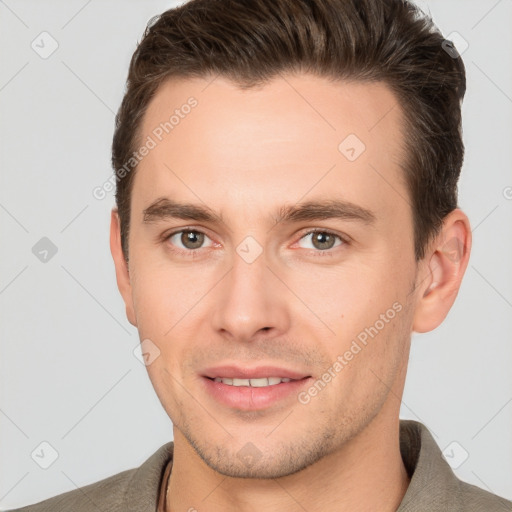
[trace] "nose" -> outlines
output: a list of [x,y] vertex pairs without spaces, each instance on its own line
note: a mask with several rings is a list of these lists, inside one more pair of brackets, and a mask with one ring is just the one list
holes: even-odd
[[276,271],[269,268],[264,252],[251,262],[236,252],[233,256],[233,264],[231,269],[218,286],[215,303],[215,310],[212,316],[213,328],[224,337],[229,337],[236,341],[248,342],[262,335],[266,337],[273,337],[280,336],[287,331],[290,325],[290,312],[286,302],[290,295],[285,293],[283,283],[275,276]]

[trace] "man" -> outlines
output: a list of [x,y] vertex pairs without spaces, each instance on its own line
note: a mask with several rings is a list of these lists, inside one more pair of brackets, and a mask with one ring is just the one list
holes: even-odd
[[164,445],[140,467],[20,510],[41,511],[75,510],[242,511],[512,511],[512,502],[456,479],[425,425],[398,419],[412,332],[428,332],[440,325],[453,305],[468,263],[472,236],[467,216],[457,207],[457,184],[463,157],[460,106],[466,87],[463,62],[435,28],[412,4],[398,0],[194,0],[162,14],[147,30],[131,62],[127,90],[117,118],[112,158],[117,180],[116,204],[111,221],[111,249],[128,319],[139,331],[150,379],[174,426],[174,442]]

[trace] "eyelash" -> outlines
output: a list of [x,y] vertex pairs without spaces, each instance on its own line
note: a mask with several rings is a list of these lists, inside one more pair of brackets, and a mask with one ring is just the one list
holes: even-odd
[[[339,245],[330,249],[323,250],[307,249],[314,252],[315,256],[313,257],[330,257],[334,256],[334,249],[339,248],[349,243],[348,239],[336,233],[324,228],[315,228],[303,234],[299,239],[299,241],[312,234],[321,233],[329,235],[339,239],[342,243]],[[182,229],[174,231],[163,236],[163,241],[166,242],[175,235],[179,233],[190,232],[204,234],[205,236],[209,236],[201,230],[189,228],[182,228]],[[176,253],[193,257],[191,258],[197,257],[201,248],[195,249],[186,250],[182,249],[170,249]]]

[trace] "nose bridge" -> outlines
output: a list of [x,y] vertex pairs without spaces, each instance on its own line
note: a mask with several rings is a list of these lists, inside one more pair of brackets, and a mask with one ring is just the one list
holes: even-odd
[[258,308],[264,308],[270,298],[268,292],[268,281],[270,272],[267,268],[267,258],[263,246],[259,244],[254,237],[248,236],[236,247],[232,259],[232,269],[229,276],[227,288],[229,305],[232,310],[237,310],[241,317],[248,317],[251,310],[254,316],[258,312]]
[[232,264],[231,269],[223,281],[215,302],[216,311],[213,317],[214,329],[230,333],[234,338],[241,340],[248,340],[262,329],[267,328],[273,328],[279,331],[286,328],[287,316],[286,309],[281,295],[276,293],[276,279],[272,272],[267,268],[268,260],[263,246],[254,236],[248,235],[234,249],[231,258]]

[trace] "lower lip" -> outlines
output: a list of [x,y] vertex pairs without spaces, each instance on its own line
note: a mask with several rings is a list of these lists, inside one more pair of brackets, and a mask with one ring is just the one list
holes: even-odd
[[301,388],[305,386],[309,381],[310,377],[297,380],[264,387],[236,386],[228,385],[221,382],[217,382],[207,377],[203,377],[206,389],[209,394],[219,402],[231,408],[248,411],[253,410],[259,410],[267,408],[279,401],[283,400],[293,395],[297,395]]

